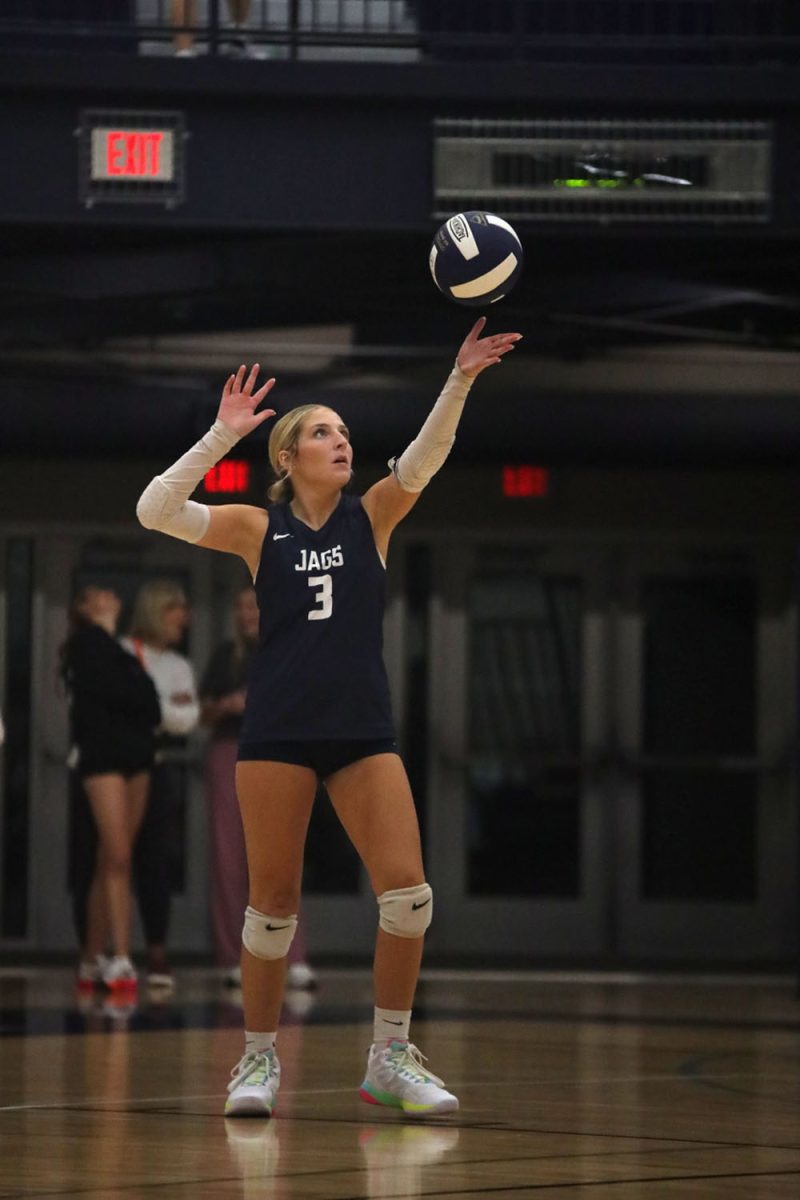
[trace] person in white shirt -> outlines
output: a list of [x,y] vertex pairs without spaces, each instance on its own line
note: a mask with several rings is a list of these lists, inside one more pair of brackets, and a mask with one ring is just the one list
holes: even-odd
[[188,659],[174,648],[183,641],[189,620],[189,601],[180,585],[171,580],[159,579],[143,583],[136,596],[128,636],[122,639],[122,645],[137,657],[154,682],[160,701],[162,721],[159,731],[159,744],[147,808],[134,851],[134,878],[147,949],[147,984],[151,990],[171,991],[174,985],[166,949],[171,897],[170,856],[174,841],[175,797],[169,751],[199,724],[200,707],[194,670]]

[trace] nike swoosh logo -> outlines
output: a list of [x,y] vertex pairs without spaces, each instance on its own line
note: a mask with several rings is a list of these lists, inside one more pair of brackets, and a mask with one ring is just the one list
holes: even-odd
[[273,540],[279,540],[285,538],[293,536],[287,533],[279,534],[273,534]]
[[430,902],[430,897],[425,901],[419,904],[415,903],[416,902],[412,903],[412,911],[415,911],[424,907]]
[[384,1018],[384,1023],[386,1023],[397,1026],[401,1026],[403,1024],[402,1020],[400,1021],[395,1021]]
[[283,930],[290,927],[288,924],[282,926],[274,926],[268,923],[265,925],[265,929],[270,932]]

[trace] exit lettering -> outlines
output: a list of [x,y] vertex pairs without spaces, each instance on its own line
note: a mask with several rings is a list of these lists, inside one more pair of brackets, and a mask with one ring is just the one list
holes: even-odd
[[107,130],[106,135],[106,173],[108,177],[143,178],[158,178],[161,174],[161,149],[164,136],[164,131],[141,131]]

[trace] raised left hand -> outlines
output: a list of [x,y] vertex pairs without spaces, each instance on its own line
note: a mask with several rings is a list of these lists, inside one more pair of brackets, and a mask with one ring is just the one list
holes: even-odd
[[519,341],[523,335],[517,332],[491,335],[481,338],[480,335],[486,324],[486,317],[480,317],[467,336],[458,353],[456,361],[462,372],[470,378],[475,378],[487,367],[501,361],[502,357],[514,348],[515,343]]
[[250,433],[265,421],[276,414],[274,409],[265,409],[260,412],[255,411],[275,384],[275,379],[271,378],[256,391],[254,391],[260,367],[256,362],[248,373],[245,365],[240,366],[237,372],[229,376],[224,386],[217,416],[222,422],[243,437]]

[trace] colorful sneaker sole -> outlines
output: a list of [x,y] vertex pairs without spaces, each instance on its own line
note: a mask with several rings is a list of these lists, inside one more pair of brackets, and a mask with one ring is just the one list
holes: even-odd
[[368,1084],[364,1083],[360,1088],[359,1095],[364,1102],[375,1105],[386,1106],[403,1109],[403,1102],[400,1098],[385,1092],[371,1089]]
[[456,1097],[433,1104],[422,1104],[404,1100],[390,1093],[372,1089],[365,1083],[360,1088],[359,1095],[362,1100],[371,1104],[396,1108],[410,1114],[417,1114],[421,1115],[457,1111],[459,1106]]

